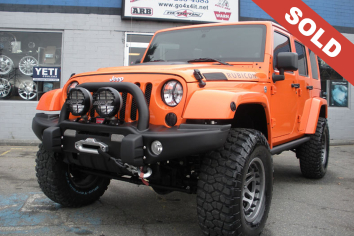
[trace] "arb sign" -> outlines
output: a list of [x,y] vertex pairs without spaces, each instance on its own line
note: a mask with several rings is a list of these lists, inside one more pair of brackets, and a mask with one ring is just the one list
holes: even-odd
[[305,44],[321,58],[354,86],[354,77],[352,71],[353,63],[354,45],[340,33],[335,29],[308,6],[300,0],[285,1],[283,0],[253,0],[256,4],[269,14],[273,18]]

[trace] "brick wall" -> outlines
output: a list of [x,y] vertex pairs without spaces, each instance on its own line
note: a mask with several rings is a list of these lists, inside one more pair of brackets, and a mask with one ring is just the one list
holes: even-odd
[[[0,29],[23,30],[63,31],[62,72],[61,86],[66,82],[71,74],[92,71],[96,70],[103,67],[123,66],[125,32],[153,33],[160,29],[183,25],[178,23],[143,21],[122,21],[120,15],[75,14],[44,13],[0,12],[0,18],[1,20]],[[1,124],[0,133],[0,140],[37,140],[31,129],[32,117],[39,111],[36,111],[37,102],[15,101],[8,101],[0,100],[0,109],[2,113],[0,120]]]

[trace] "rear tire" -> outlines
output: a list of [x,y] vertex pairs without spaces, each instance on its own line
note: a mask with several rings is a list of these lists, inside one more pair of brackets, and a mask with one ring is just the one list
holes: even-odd
[[100,177],[93,175],[89,175],[76,170],[71,166],[63,162],[62,159],[58,153],[50,152],[44,149],[43,145],[41,144],[37,153],[36,164],[36,174],[40,187],[45,195],[52,200],[66,207],[78,207],[90,204],[94,202],[100,198],[106,190],[110,182],[110,179]]
[[209,153],[204,157],[198,182],[197,201],[199,224],[205,235],[259,235],[263,229],[268,216],[272,197],[273,179],[273,164],[268,143],[263,134],[258,131],[249,129],[231,129],[226,142],[223,147]]
[[304,177],[315,179],[319,179],[325,176],[327,169],[329,157],[329,130],[326,118],[319,117],[315,134],[311,135],[311,139],[307,142],[298,147],[296,151],[296,155],[299,160],[300,164],[300,168],[302,173]]

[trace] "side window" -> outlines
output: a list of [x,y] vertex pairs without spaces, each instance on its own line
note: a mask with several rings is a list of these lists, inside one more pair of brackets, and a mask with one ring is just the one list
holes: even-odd
[[307,64],[307,60],[306,56],[305,47],[300,43],[295,41],[295,43],[296,53],[298,54],[298,58],[299,74],[302,75],[307,76],[308,74]]
[[318,80],[319,79],[318,70],[317,64],[316,57],[315,53],[310,50],[309,51],[311,65],[312,75],[313,78]]
[[277,63],[277,55],[281,52],[291,52],[290,43],[290,41],[288,37],[281,34],[277,32],[274,32],[274,51],[273,65],[275,70]]

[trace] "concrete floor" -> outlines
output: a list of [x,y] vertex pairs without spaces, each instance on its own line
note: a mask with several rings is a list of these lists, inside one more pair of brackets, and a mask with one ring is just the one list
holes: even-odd
[[[138,186],[113,180],[106,193],[99,200],[90,206],[74,209],[64,208],[45,197],[38,186],[35,174],[35,154],[38,147],[28,146],[0,146],[0,235],[95,235],[99,236],[118,235],[126,236],[133,235],[166,235],[170,236],[179,235],[202,235],[197,222],[195,195],[189,195],[181,193],[173,193],[163,196],[158,195],[146,186]],[[274,187],[272,204],[268,220],[262,235],[299,235],[320,236],[329,235],[354,236],[354,146],[331,146],[329,167],[326,176],[320,180],[309,180],[302,177],[297,160],[292,152],[287,152],[274,157]]]

